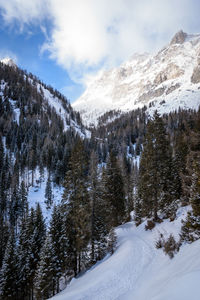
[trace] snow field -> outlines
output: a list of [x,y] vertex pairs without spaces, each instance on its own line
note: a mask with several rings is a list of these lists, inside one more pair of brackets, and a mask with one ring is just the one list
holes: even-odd
[[63,188],[56,186],[52,185],[53,199],[53,204],[51,208],[47,209],[45,201],[45,192],[46,184],[48,177],[47,171],[45,171],[43,181],[42,179],[41,185],[36,183],[39,179],[40,177],[38,169],[37,169],[35,173],[35,182],[34,186],[29,187],[28,196],[29,208],[34,207],[32,208],[36,208],[37,203],[39,203],[46,223],[48,225],[50,221],[52,212],[54,205],[55,205],[61,202],[63,192]]

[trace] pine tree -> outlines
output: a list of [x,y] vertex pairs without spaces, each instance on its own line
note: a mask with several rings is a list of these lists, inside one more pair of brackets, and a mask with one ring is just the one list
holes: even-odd
[[20,186],[19,195],[20,200],[21,204],[21,218],[23,219],[27,216],[28,212],[28,207],[27,192],[26,190],[24,181],[22,181]]
[[125,196],[125,203],[126,219],[127,221],[130,220],[130,214],[133,210],[134,203],[133,202],[133,193],[135,177],[136,173],[134,169],[132,171],[131,160],[128,158],[127,158],[126,154],[124,154],[122,159],[121,160],[120,167],[123,179]]
[[185,221],[183,221],[183,225],[181,231],[181,240],[190,243],[200,238],[200,157],[199,153],[191,153],[192,159],[192,167],[193,165],[191,177],[192,177],[192,183],[190,193],[190,203],[192,207],[192,211],[188,213],[187,217]]
[[38,203],[35,211],[34,214],[33,222],[34,224],[32,235],[30,236],[31,240],[30,246],[31,246],[30,252],[31,250],[30,267],[29,281],[32,291],[33,289],[33,282],[35,274],[36,268],[37,270],[37,265],[40,259],[40,251],[44,243],[46,231],[45,223],[43,217],[40,205]]
[[142,215],[143,217],[142,210],[142,205],[141,201],[142,202],[137,193],[137,191],[134,195],[134,219],[136,226],[140,225],[142,221]]
[[9,235],[9,230],[7,222],[4,221],[3,215],[0,215],[0,269],[1,269],[4,256],[7,243]]
[[98,169],[98,162],[96,153],[92,151],[90,161],[90,184],[89,193],[91,204],[91,213],[92,211],[91,218],[91,262],[94,263],[98,260],[103,258],[106,252],[107,244],[107,237],[108,233],[107,224],[106,224],[109,219],[107,216],[106,207],[107,207],[103,197],[104,186],[100,180],[100,173]]
[[23,221],[21,230],[20,234],[18,251],[19,265],[19,272],[20,276],[19,280],[20,284],[20,289],[21,297],[25,297],[29,296],[29,297],[33,298],[34,286],[34,280],[35,274],[40,257],[40,252],[42,247],[44,243],[46,230],[44,221],[39,203],[34,211],[33,207],[30,213],[27,218]]
[[4,149],[2,141],[2,137],[0,135],[0,173],[2,171],[4,163]]
[[9,238],[5,252],[5,254],[0,275],[0,293],[1,299],[9,300],[13,300],[17,299],[18,289],[17,283],[18,279],[17,263],[16,246],[16,242],[13,230],[10,234],[10,238]]
[[67,237],[70,247],[69,251],[72,259],[71,260],[75,276],[80,272],[82,267],[85,263],[84,259],[83,254],[87,247],[90,236],[90,225],[91,211],[88,193],[87,188],[87,173],[88,165],[86,157],[86,153],[84,149],[83,142],[80,140],[78,140],[72,151],[71,157],[69,163],[69,169],[67,172],[64,184],[64,190],[62,202],[63,204],[63,210],[65,217],[65,222]]
[[47,206],[47,209],[50,209],[52,205],[53,201],[53,195],[52,191],[51,182],[50,176],[49,176],[46,184],[45,193],[45,198],[46,198],[45,202]]
[[15,185],[12,193],[9,205],[9,218],[10,222],[13,227],[16,227],[16,233],[18,229],[18,220],[20,216],[21,212],[21,203],[19,195],[19,190],[17,185]]
[[180,180],[178,183],[178,175],[173,168],[172,153],[168,138],[166,136],[164,125],[162,120],[156,112],[154,116],[154,121],[149,120],[146,133],[144,147],[141,158],[139,174],[138,191],[138,195],[141,200],[142,208],[142,212],[143,216],[153,217],[155,221],[159,219],[157,215],[159,208],[164,214],[165,212],[165,217],[170,217],[170,214],[174,214],[176,209],[174,205],[177,195],[174,190],[174,185],[173,187],[172,182],[176,180],[176,184],[180,183]]
[[154,217],[157,217],[157,185],[158,187],[156,173],[154,170],[154,163],[155,159],[154,155],[154,147],[153,143],[154,139],[153,128],[153,123],[150,119],[147,125],[147,126],[145,139],[143,151],[141,157],[139,172],[138,191],[138,196],[140,200],[141,198],[142,210],[142,215],[144,216],[151,217],[154,213]]
[[30,221],[30,215],[26,217],[28,218],[22,220],[21,229],[20,227],[19,243],[17,251],[18,262],[18,266],[19,280],[18,278],[19,286],[19,297],[22,299],[26,299],[30,293],[30,287],[28,281],[30,270],[30,264],[29,262],[31,254],[31,250],[30,239],[29,234],[28,225]]
[[113,151],[111,151],[109,157],[106,170],[105,186],[104,199],[109,203],[110,209],[110,218],[111,226],[110,228],[117,226],[122,223],[125,217],[125,200],[124,185],[122,175],[117,162],[117,158]]
[[54,267],[53,266],[52,274],[54,282],[53,287],[53,294],[58,293],[60,290],[59,280],[66,270],[68,256],[67,258],[67,241],[65,236],[65,232],[63,230],[63,222],[61,208],[58,206],[54,206],[52,217],[50,223],[49,236],[51,239],[51,244],[52,260],[51,262]]
[[47,299],[55,294],[53,292],[55,283],[53,277],[53,270],[55,266],[52,263],[52,259],[53,255],[52,250],[52,243],[51,239],[49,235],[47,235],[46,239],[41,251],[41,256],[40,261],[38,265],[34,282],[36,293],[36,299],[39,300]]
[[3,170],[0,174],[0,213],[2,217],[6,218],[7,216],[8,202],[7,200],[8,196],[7,191],[8,193],[7,184],[5,171],[3,168]]
[[96,152],[92,152],[90,162],[90,191],[91,209],[91,261],[94,262],[95,262],[95,243],[96,237],[95,233],[96,211],[96,204],[98,195],[97,190],[98,179],[97,176],[97,167],[98,169],[97,162],[97,157],[95,153]]

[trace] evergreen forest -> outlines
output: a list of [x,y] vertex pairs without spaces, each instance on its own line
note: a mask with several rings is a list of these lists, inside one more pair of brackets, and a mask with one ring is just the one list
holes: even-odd
[[[57,91],[41,82],[38,78],[26,71],[0,63],[0,300],[45,300],[60,292],[64,285],[68,284],[72,278],[82,274],[108,254],[112,255],[116,247],[115,227],[133,219],[137,226],[148,219],[147,231],[165,219],[174,220],[178,207],[191,205],[191,209],[183,223],[178,248],[183,242],[191,243],[200,238],[200,110],[180,110],[161,116],[156,111],[153,116],[148,116],[146,107],[125,113],[111,111],[99,119],[99,126],[95,128],[85,128],[78,113],[73,110],[68,100]],[[39,186],[46,181],[45,196],[47,209],[53,209],[49,224],[45,220],[39,198],[36,208],[31,207],[28,197],[29,191],[35,184]],[[59,102],[65,112],[65,119],[50,103],[45,95],[45,91],[51,94],[52,98]],[[63,188],[63,192],[59,203],[54,203],[52,195],[55,187]],[[112,116],[112,122],[108,121]]]

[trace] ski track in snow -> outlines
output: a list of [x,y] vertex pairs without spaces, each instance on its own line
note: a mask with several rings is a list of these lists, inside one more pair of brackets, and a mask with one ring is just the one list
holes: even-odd
[[116,251],[112,256],[108,256],[100,262],[99,262],[83,275],[77,279],[73,279],[66,289],[51,299],[54,300],[186,300],[190,299],[195,300],[199,300],[200,288],[199,284],[200,272],[200,257],[199,253],[200,245],[200,240],[188,245],[183,245],[178,253],[172,260],[161,251],[155,248],[155,242],[158,238],[161,232],[167,236],[172,232],[177,240],[180,231],[181,223],[181,219],[185,218],[186,214],[190,207],[184,208],[180,208],[177,214],[177,219],[173,222],[166,220],[162,223],[157,225],[152,231],[144,231],[145,222],[137,227],[131,222],[125,224],[117,228],[118,244]]
[[[128,291],[126,290],[136,289],[137,285],[137,281],[140,276],[142,276],[142,271],[151,264],[154,256],[154,251],[148,243],[133,233],[133,223],[128,223],[116,229],[120,236],[118,248],[115,253],[96,267],[86,273],[85,275],[78,279],[74,279],[68,288],[67,294],[60,295],[54,298],[61,300],[70,300],[104,300],[123,299],[123,295]],[[137,264],[133,265],[133,261],[137,261]],[[98,274],[103,274],[103,276],[99,278]],[[123,255],[123,264],[121,258]],[[89,294],[87,294],[88,288],[89,290]],[[105,281],[105,277],[108,279]]]

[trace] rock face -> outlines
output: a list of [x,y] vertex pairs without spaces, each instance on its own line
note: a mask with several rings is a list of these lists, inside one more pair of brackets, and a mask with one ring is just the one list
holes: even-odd
[[186,108],[195,108],[200,102],[200,35],[189,35],[180,30],[173,38],[170,43],[155,55],[143,54],[135,54],[127,61],[117,68],[105,72],[94,79],[80,98],[72,104],[73,108],[80,112],[84,123],[88,125],[93,124],[97,125],[98,117],[111,110],[115,110],[128,111],[145,105],[149,107],[151,101],[151,107],[150,112],[154,108],[161,112],[165,112],[179,108],[179,106]]
[[176,84],[169,87],[166,91],[166,95],[170,94],[171,93],[175,90],[179,88],[180,86],[179,82],[178,84],[177,82]]
[[182,74],[183,76],[184,71],[179,67],[173,63],[170,63],[164,70],[159,73],[158,74],[155,79],[154,82],[155,85],[158,85],[165,81],[172,79],[176,79],[176,78],[181,76]]
[[176,33],[174,37],[172,39],[170,44],[172,45],[173,44],[182,44],[184,43],[187,36],[187,33],[186,33],[181,30],[180,31]]
[[191,77],[191,82],[195,84],[199,83],[200,81],[200,65],[199,65],[195,67],[193,71],[193,73]]
[[158,97],[159,97],[164,94],[165,89],[166,88],[162,87],[160,88],[159,88],[155,90],[151,90],[146,93],[142,94],[139,98],[139,102],[144,103],[144,104],[150,100],[155,98]]

